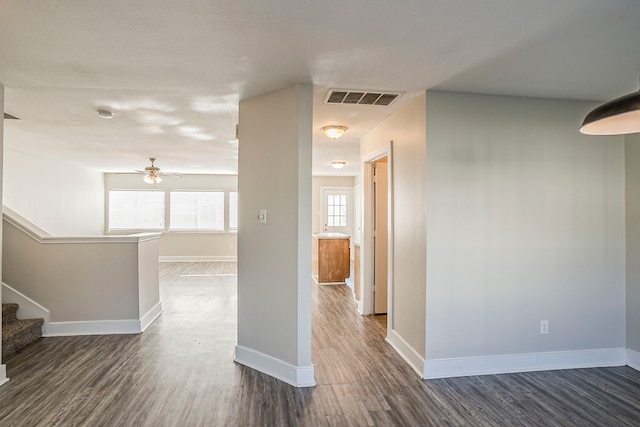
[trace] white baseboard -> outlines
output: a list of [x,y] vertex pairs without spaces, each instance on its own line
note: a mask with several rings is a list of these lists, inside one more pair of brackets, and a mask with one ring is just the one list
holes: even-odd
[[2,364],[0,364],[0,386],[8,382],[9,380],[10,379],[6,377],[6,365]]
[[629,349],[626,350],[627,361],[626,365],[636,370],[640,371],[640,352],[639,352]]
[[133,334],[141,333],[141,322],[137,319],[129,319],[125,320],[112,320],[90,321],[51,322],[49,323],[46,334],[42,334],[45,337],[70,336],[89,335]]
[[387,334],[386,340],[420,377],[422,377],[422,372],[424,364],[424,358],[412,347],[394,330],[390,329]]
[[46,328],[50,320],[50,311],[38,303],[10,286],[5,283],[2,283],[2,302],[7,303],[15,303],[19,305],[18,318],[22,319],[33,318],[44,318],[43,332],[46,331]]
[[349,277],[345,279],[345,283],[354,293],[354,282],[353,278]]
[[151,308],[148,312],[141,317],[140,322],[140,331],[142,332],[146,330],[148,326],[149,326],[163,313],[162,307],[162,303],[158,302],[155,306]]
[[567,351],[534,353],[473,357],[425,360],[422,377],[428,379],[509,373],[549,370],[587,368],[602,367],[623,366],[627,364],[627,350],[623,348],[614,348],[610,349],[602,349]]
[[237,256],[159,256],[159,262],[201,262],[222,261],[233,262],[237,261]]
[[314,370],[313,366],[303,367],[298,367],[260,352],[242,346],[236,345],[234,361],[238,363],[273,377],[295,387],[312,387],[316,385],[314,375]]
[[316,275],[312,275],[312,279],[314,282],[316,284],[320,286],[342,285],[346,285],[347,284],[346,281],[340,282],[319,282],[318,280],[318,276]]

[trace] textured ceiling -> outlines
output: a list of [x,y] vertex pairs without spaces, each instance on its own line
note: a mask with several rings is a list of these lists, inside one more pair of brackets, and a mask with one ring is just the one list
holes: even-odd
[[[148,156],[156,157],[161,168],[186,173],[236,173],[237,145],[234,138],[239,100],[300,83],[314,84],[314,174],[357,174],[358,138],[422,90],[431,89],[566,99],[606,100],[638,89],[640,61],[640,3],[636,0],[411,0],[388,2],[366,0],[194,1],[29,1],[3,0],[0,15],[0,82],[6,86],[5,111],[22,119],[5,121],[5,148],[76,162],[97,170],[121,172],[144,168]],[[392,107],[328,105],[322,103],[329,88],[406,92]],[[331,122],[350,127],[339,143],[328,140],[318,128]],[[348,166],[338,173],[328,166],[331,160],[347,160]],[[97,117],[97,108],[110,108],[115,117],[108,121]]]

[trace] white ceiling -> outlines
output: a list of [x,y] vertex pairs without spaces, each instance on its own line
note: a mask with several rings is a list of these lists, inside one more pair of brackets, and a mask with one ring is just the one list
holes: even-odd
[[[5,84],[5,111],[23,120],[5,120],[5,148],[76,162],[100,171],[125,172],[145,167],[146,157],[155,156],[161,169],[185,173],[236,173],[237,161],[235,130],[239,101],[298,83],[314,84],[314,174],[357,174],[358,138],[421,91],[429,89],[586,100],[605,100],[637,90],[640,71],[640,2],[636,0],[409,0],[391,2],[364,0],[284,0],[274,1],[244,0],[42,1],[4,0],[0,10],[0,83]],[[406,93],[390,107],[329,105],[322,103],[329,88],[399,91]],[[331,123],[347,125],[350,129],[337,143],[326,138],[318,128]],[[110,108],[115,117],[108,121],[97,117],[97,108]],[[347,160],[348,166],[338,172],[328,167],[331,160]]]

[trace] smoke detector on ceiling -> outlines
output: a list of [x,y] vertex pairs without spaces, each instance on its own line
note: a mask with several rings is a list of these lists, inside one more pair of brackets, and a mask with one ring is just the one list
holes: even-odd
[[364,105],[389,106],[399,97],[404,93],[398,92],[372,91],[330,89],[323,103],[331,104]]

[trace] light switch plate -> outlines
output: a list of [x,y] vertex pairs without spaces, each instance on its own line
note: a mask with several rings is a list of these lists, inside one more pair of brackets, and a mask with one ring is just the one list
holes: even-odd
[[259,219],[259,223],[262,224],[267,224],[267,210],[265,209],[261,209],[260,208],[258,217]]

